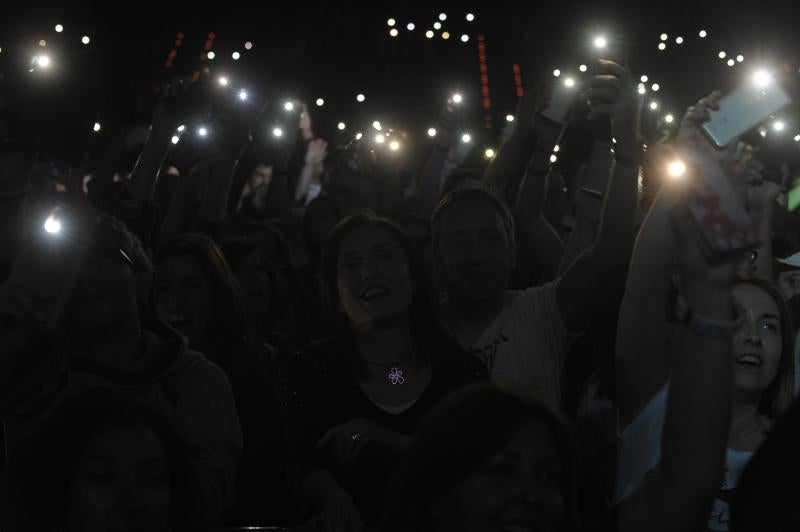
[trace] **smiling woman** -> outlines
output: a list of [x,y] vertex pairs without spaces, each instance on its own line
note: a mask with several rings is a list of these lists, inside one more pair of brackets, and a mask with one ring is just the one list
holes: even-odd
[[322,285],[323,303],[334,338],[295,356],[282,371],[281,389],[298,484],[316,507],[316,520],[329,526],[376,525],[381,514],[386,483],[405,452],[409,440],[423,416],[448,393],[472,381],[486,377],[481,361],[461,350],[442,325],[434,290],[422,257],[414,243],[397,225],[368,211],[358,212],[341,221],[330,234],[322,258]]

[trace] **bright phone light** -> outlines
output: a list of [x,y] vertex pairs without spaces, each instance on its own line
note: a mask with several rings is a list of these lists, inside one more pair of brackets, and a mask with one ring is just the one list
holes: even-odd
[[51,62],[49,56],[45,55],[39,55],[36,61],[37,65],[43,68],[47,68],[50,64]]
[[359,132],[355,134],[355,140],[359,140],[363,137],[363,133]]
[[470,22],[474,21],[475,17],[474,14],[470,13],[469,12],[466,16],[466,20],[469,22]]
[[213,60],[216,56],[215,52],[211,51],[209,51],[206,56],[209,60]]
[[654,101],[652,102],[651,102],[649,106],[651,110],[654,110],[658,109],[658,103]]
[[433,26],[435,28],[433,29],[440,30],[442,26],[443,25],[439,22],[435,22]]
[[780,121],[776,121],[773,125],[773,129],[777,132],[781,132],[785,129],[785,125],[784,122]]
[[549,159],[551,163],[556,163],[558,159],[556,155],[554,154],[552,154]]
[[564,81],[564,85],[567,87],[574,87],[575,83],[574,79],[570,78],[566,78]]
[[507,114],[506,117],[505,116],[507,122],[513,122],[515,117],[513,115],[509,114]]
[[646,83],[649,79],[647,75],[643,75],[640,77],[640,81],[643,83]]
[[54,214],[50,214],[46,219],[44,223],[44,229],[47,233],[52,234],[58,234],[61,232],[62,228],[61,222],[58,220]]
[[744,60],[744,56],[740,54],[741,55],[737,55],[736,60],[738,62],[743,62]]
[[663,42],[661,42],[660,44],[659,42],[658,48],[661,52],[662,51],[666,49],[666,44]]
[[396,28],[392,28],[389,33],[391,37],[397,37],[399,33],[399,32]]
[[395,25],[396,23],[395,19],[393,18],[389,18],[387,21],[387,25],[390,26],[390,27]]
[[768,71],[764,70],[758,70],[753,74],[752,79],[758,88],[763,88],[769,85],[773,82],[773,77]]
[[461,39],[462,42],[468,42],[469,38],[470,37],[466,34],[462,34]]
[[582,72],[586,72],[588,69],[587,65],[583,64],[582,63],[579,67],[579,71]]
[[601,49],[605,48],[607,44],[607,39],[603,36],[599,36],[594,39],[593,43],[596,48]]
[[395,151],[399,150],[400,146],[399,142],[397,141],[391,141],[389,145],[390,150]]
[[59,33],[63,32],[64,28],[63,25],[59,24],[58,23],[55,27],[55,31]]
[[430,39],[434,37],[435,34],[434,33],[432,30],[427,30],[425,34],[426,38]]
[[93,131],[95,132],[99,132],[100,131],[102,126],[101,125],[99,122],[95,122],[93,127]]
[[723,59],[726,57],[726,52],[724,51],[720,51],[718,54],[718,58]]
[[800,142],[800,134],[799,134],[795,136],[794,139],[795,142]]
[[467,143],[471,142],[472,138],[470,134],[468,133],[464,133],[461,138],[462,142],[466,144]]
[[487,159],[490,159],[494,157],[495,155],[495,151],[491,148],[487,148],[484,154]]
[[47,45],[47,44],[46,40],[43,39],[38,42],[38,43],[40,47],[46,47]]
[[234,60],[238,60],[240,57],[240,53],[237,51],[236,51],[232,53],[232,59]]
[[252,49],[253,46],[252,42],[248,41],[244,43],[244,48],[248,50]]
[[181,124],[183,125],[178,126],[177,131],[179,132],[183,132],[185,129],[185,125]]
[[699,35],[700,38],[705,38],[707,35],[707,31],[705,30],[701,30],[698,35]]
[[239,91],[238,96],[240,100],[245,101],[248,97],[247,91],[243,89]]
[[229,80],[227,79],[228,78],[223,76],[219,78],[218,81],[221,86],[226,86],[229,84]]
[[275,127],[272,132],[274,137],[281,137],[283,134],[283,132],[281,128]]
[[294,106],[292,102],[286,102],[284,105],[284,109],[287,111],[292,111],[294,108]]
[[671,162],[670,162],[667,169],[670,176],[674,178],[678,178],[682,177],[685,173],[687,169],[685,163],[681,160],[676,160]]
[[200,127],[197,131],[198,135],[202,137],[203,137],[207,136],[208,132],[207,128],[205,127]]
[[377,134],[375,137],[375,141],[377,144],[381,144],[385,143],[385,136],[382,134]]
[[363,94],[359,94],[356,96],[356,100],[359,102],[364,102],[365,100],[365,95]]
[[411,22],[409,22],[406,27],[408,31],[413,31],[415,28],[415,24]]
[[556,153],[560,151],[560,147],[559,145],[555,145],[553,149],[553,152]]
[[660,36],[660,40],[662,41],[666,41],[668,38],[668,34],[664,33],[663,32]]
[[82,44],[87,45],[90,43],[90,38],[88,35],[84,35],[81,39]]
[[640,83],[638,86],[637,90],[639,94],[645,94],[646,92],[646,88],[644,84]]
[[658,83],[654,83],[651,87],[651,88],[654,92],[658,92],[660,90],[660,86]]
[[180,137],[176,135],[173,135],[171,138],[171,142],[173,145],[178,143],[180,139]]
[[673,123],[674,121],[674,117],[672,114],[669,114],[665,115],[664,119],[666,123]]
[[553,76],[555,77],[559,77],[561,74],[561,73],[560,69],[555,69],[553,72]]
[[346,124],[344,122],[340,122],[337,124],[337,128],[340,130],[344,130],[346,128]]
[[444,13],[440,13],[438,17],[440,21],[445,21],[447,19],[447,15]]
[[427,131],[427,135],[430,137],[432,137],[436,136],[437,132],[436,129],[431,127]]
[[452,99],[453,103],[459,104],[460,103],[463,101],[463,98],[461,94],[457,93],[456,93],[452,95]]
[[676,44],[682,44],[684,42],[684,38],[680,36],[675,39]]
[[323,106],[325,102],[323,98],[318,98],[315,103],[319,107]]
[[376,120],[372,123],[373,128],[379,131],[381,131],[382,127],[380,122]]
[[448,40],[450,37],[450,33],[446,31],[445,30],[442,34],[442,38],[445,40]]

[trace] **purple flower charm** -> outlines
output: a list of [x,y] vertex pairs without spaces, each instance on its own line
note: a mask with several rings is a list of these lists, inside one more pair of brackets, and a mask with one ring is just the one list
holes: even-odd
[[395,367],[393,367],[388,374],[388,378],[392,384],[404,384],[405,380],[403,376],[403,371]]

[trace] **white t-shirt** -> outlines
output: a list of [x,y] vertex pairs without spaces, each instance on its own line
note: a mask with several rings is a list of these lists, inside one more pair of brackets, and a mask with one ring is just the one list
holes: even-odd
[[[669,387],[668,380],[623,433],[619,436],[617,478],[614,500],[618,502],[638,489],[660,463],[661,440],[666,412]],[[728,531],[730,527],[730,503],[741,474],[754,453],[727,449],[726,453],[725,468],[719,491],[714,500],[707,524],[707,530],[716,531]]]
[[506,291],[503,308],[497,317],[468,349],[483,361],[493,381],[513,390],[522,391],[533,391],[553,407],[561,408],[560,372],[571,339],[563,322],[556,297],[556,281],[538,287],[534,287],[523,290]]

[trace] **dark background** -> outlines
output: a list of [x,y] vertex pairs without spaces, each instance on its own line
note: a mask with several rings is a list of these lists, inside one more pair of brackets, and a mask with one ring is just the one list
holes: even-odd
[[[651,1],[647,2],[520,2],[507,7],[490,2],[459,7],[389,3],[362,6],[332,3],[319,5],[285,1],[266,3],[203,1],[188,3],[81,2],[3,3],[0,24],[0,63],[9,81],[19,75],[19,66],[39,52],[38,39],[45,39],[54,66],[38,80],[28,80],[19,101],[36,110],[38,119],[59,128],[69,121],[75,128],[64,128],[72,142],[84,141],[98,151],[109,136],[126,124],[147,121],[154,101],[153,88],[166,79],[208,66],[212,76],[225,73],[239,86],[262,86],[278,101],[291,97],[310,102],[317,131],[341,144],[375,119],[409,132],[409,142],[426,143],[425,130],[434,123],[447,96],[457,89],[464,94],[467,126],[480,145],[496,144],[506,114],[515,112],[516,98],[511,64],[521,63],[526,87],[550,76],[554,68],[577,74],[577,65],[589,61],[589,42],[599,32],[631,42],[630,64],[636,77],[645,73],[662,87],[656,95],[663,111],[679,114],[685,106],[716,87],[727,91],[756,66],[762,64],[778,71],[784,84],[794,95],[800,66],[800,2]],[[486,36],[493,130],[483,130],[477,44],[477,34]],[[424,38],[441,11],[449,15],[442,28],[452,34],[450,40]],[[171,68],[164,67],[179,31],[186,35]],[[215,33],[213,62],[200,59],[209,32]],[[745,61],[732,69],[716,56],[721,49],[731,58],[743,53]],[[390,39],[386,19],[394,17],[401,35]],[[661,32],[669,34],[667,51],[657,50]],[[787,134],[800,132],[800,122],[788,120]],[[101,134],[90,134],[95,120],[104,124]],[[323,109],[312,106],[317,96],[326,99]],[[363,91],[367,102],[357,105],[354,96]],[[341,134],[334,125],[341,120],[349,125]],[[87,47],[79,42],[84,33],[93,39]],[[243,55],[238,62],[230,58],[234,49]],[[54,32],[56,22],[65,25],[64,33]],[[464,20],[467,12],[476,14],[474,23]],[[700,28],[710,32],[706,39],[698,38]],[[404,28],[410,20],[417,26],[413,32]],[[248,39],[255,45],[248,52],[243,45]],[[674,43],[678,34],[686,40],[681,46]],[[462,32],[471,36],[467,43],[460,42]]]

